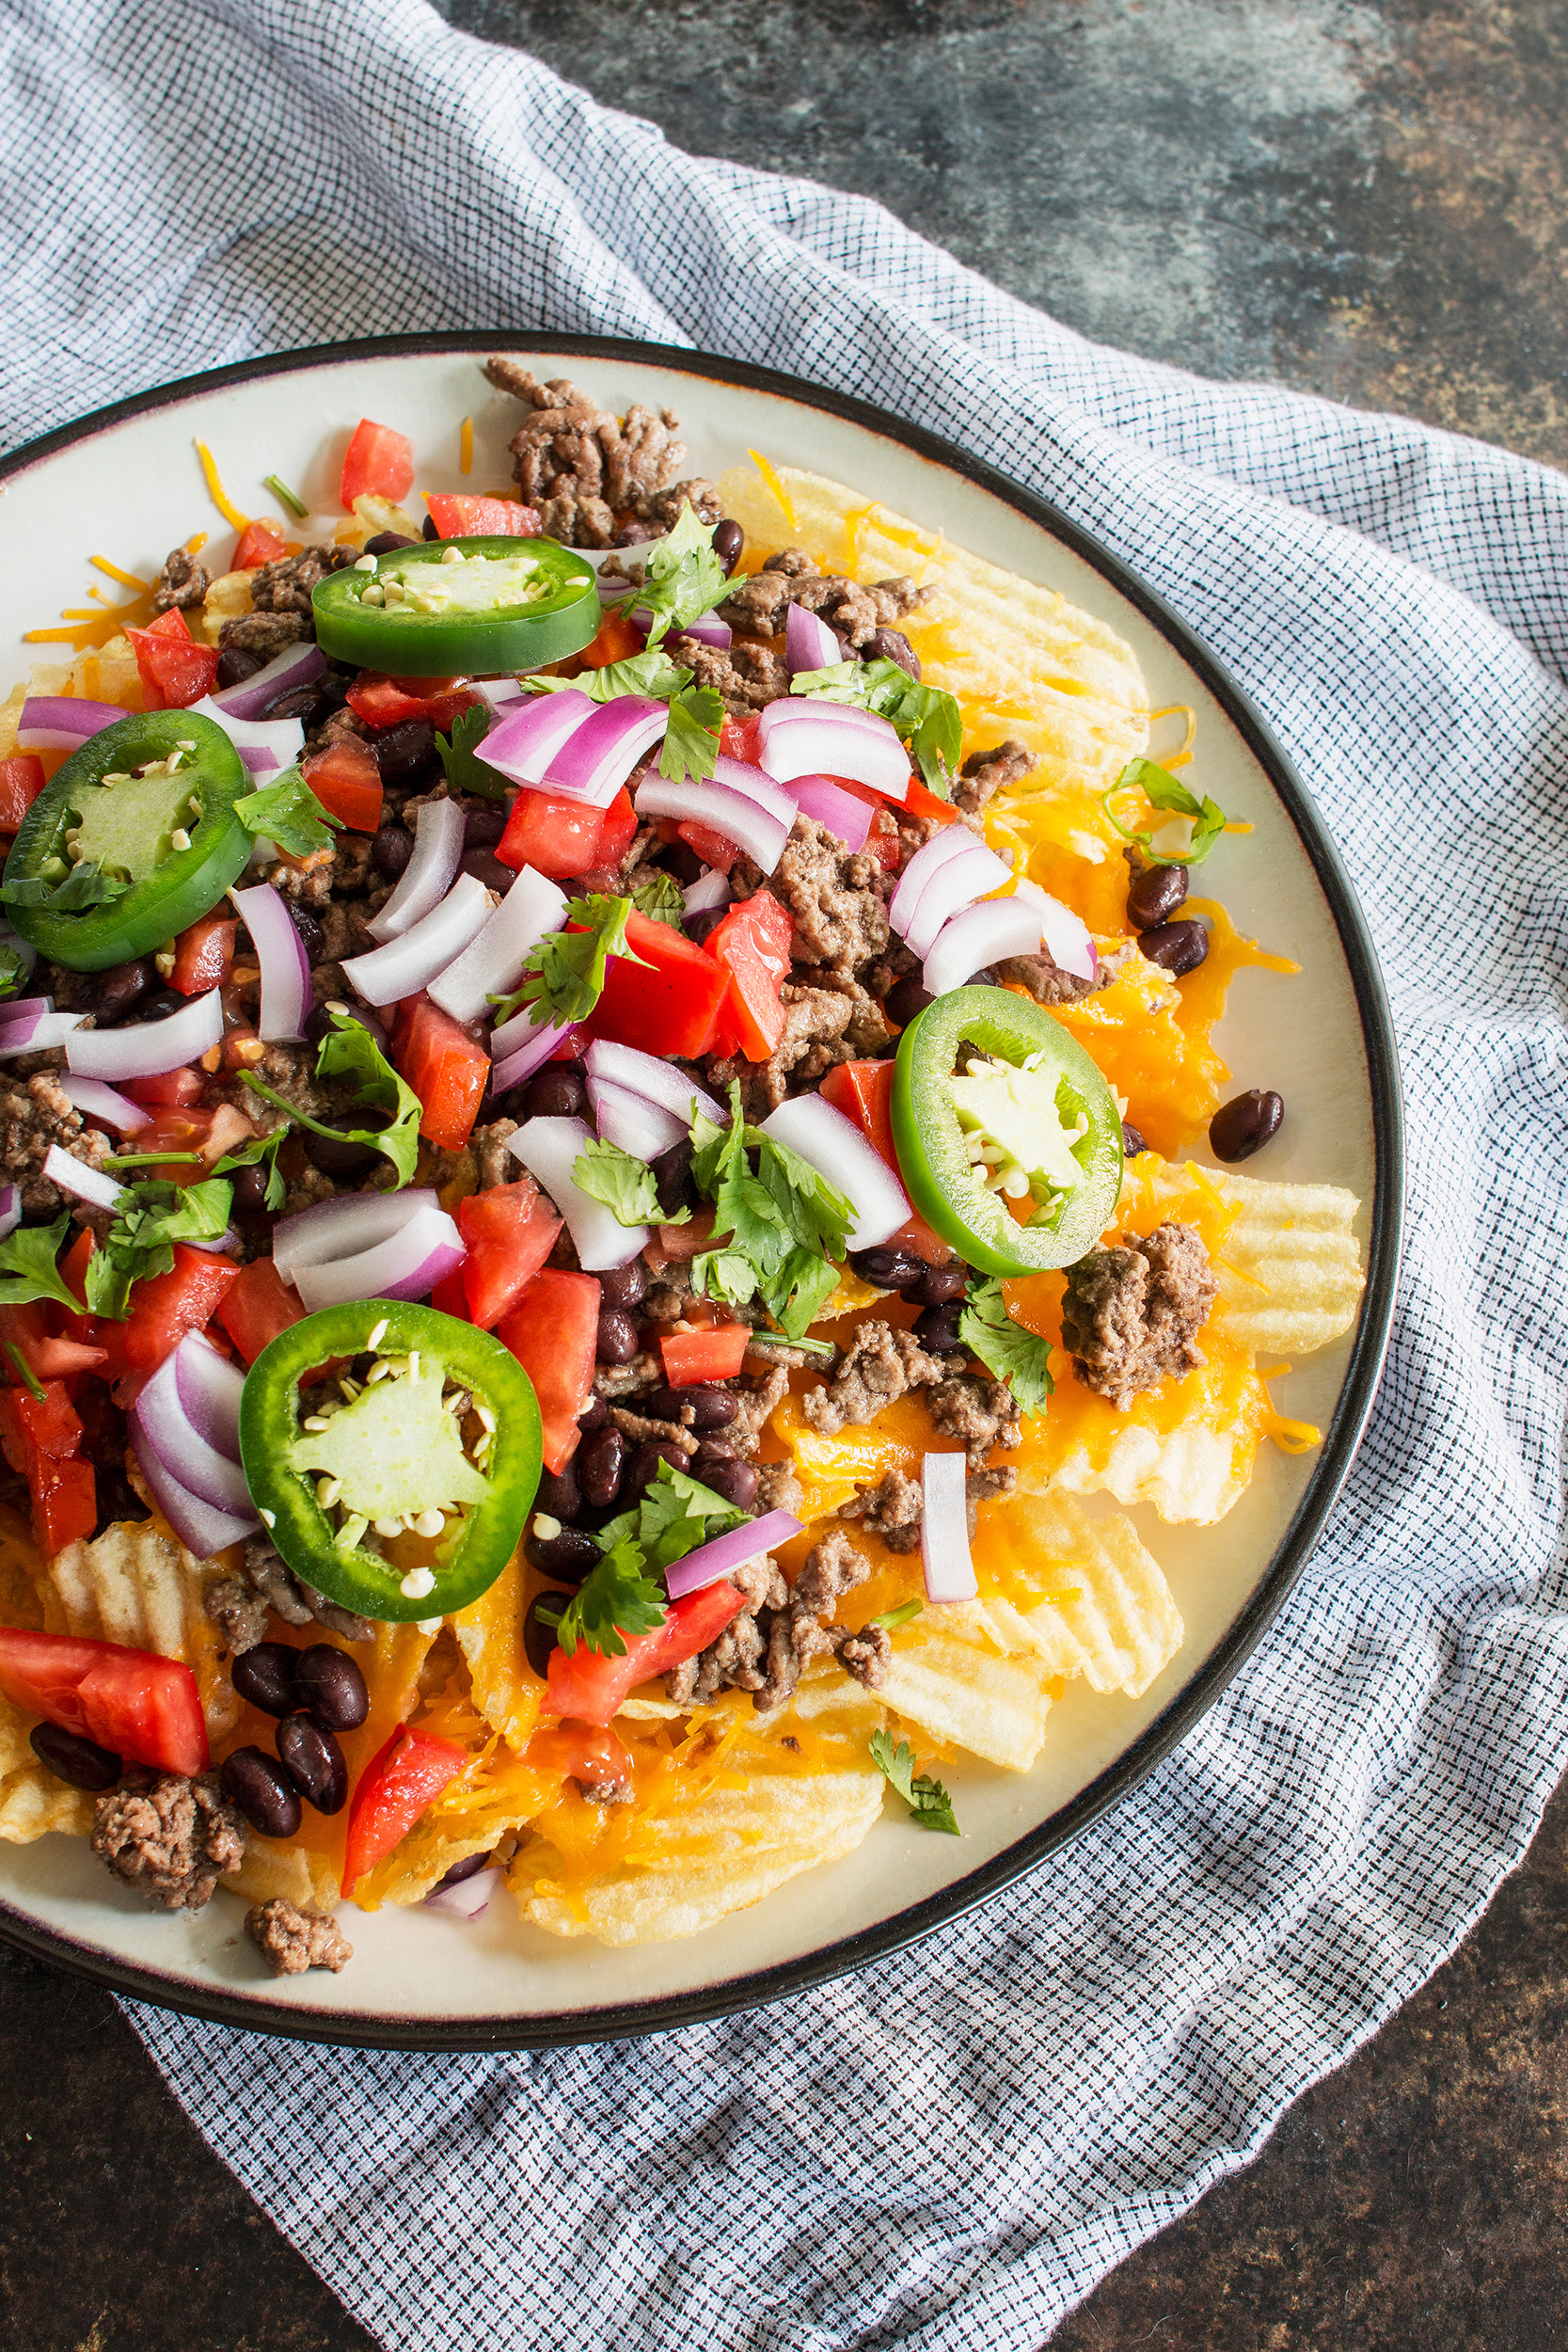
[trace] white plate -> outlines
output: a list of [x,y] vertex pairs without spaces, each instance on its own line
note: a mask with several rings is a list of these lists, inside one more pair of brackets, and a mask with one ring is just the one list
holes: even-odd
[[[713,477],[750,449],[839,479],[1102,617],[1132,643],[1154,706],[1195,705],[1204,787],[1256,829],[1218,885],[1242,930],[1303,965],[1298,979],[1243,971],[1217,1040],[1238,1085],[1279,1086],[1290,1116],[1267,1160],[1269,1178],[1331,1182],[1357,1192],[1370,1280],[1358,1329],[1279,1385],[1280,1408],[1325,1428],[1322,1451],[1291,1458],[1265,1445],[1247,1492],[1217,1528],[1169,1528],[1138,1509],[1188,1628],[1184,1647],[1141,1701],[1097,1697],[1080,1682],[1053,1708],[1042,1757],[1026,1776],[964,1761],[945,1770],[964,1830],[958,1840],[919,1830],[895,1805],[852,1856],[805,1873],[756,1905],[688,1940],[620,1951],[525,1928],[504,1898],[472,1929],[420,1910],[343,1911],[356,1955],[346,1972],[272,1980],[242,1932],[239,1905],[218,1899],[198,1915],[155,1914],[113,1883],[82,1842],[54,1836],[25,1849],[0,1845],[0,1934],[126,1992],[255,2028],[359,2042],[466,2047],[580,2040],[658,2028],[764,2000],[854,1965],[927,1931],[1037,1862],[1129,1790],[1210,1704],[1261,1633],[1311,1549],[1358,1443],[1382,1364],[1397,1279],[1402,1182],[1398,1061],[1372,949],[1351,889],[1304,787],[1234,684],[1157,598],[1066,519],[958,452],[851,401],[725,360],[607,342],[469,336],[407,338],[248,363],[119,405],[25,450],[0,477],[0,512],[11,558],[0,579],[0,639],[14,649],[8,685],[37,655],[20,636],[85,599],[91,553],[150,577],[170,547],[200,528],[221,533],[191,445],[200,437],[240,506],[271,511],[261,477],[276,471],[317,511],[331,506],[346,436],[362,414],[394,422],[414,439],[420,488],[503,488],[516,404],[487,388],[474,356],[498,347],[531,351],[540,376],[569,373],[616,412],[635,400],[678,411],[692,469]],[[473,416],[473,472],[459,473],[459,426]]]

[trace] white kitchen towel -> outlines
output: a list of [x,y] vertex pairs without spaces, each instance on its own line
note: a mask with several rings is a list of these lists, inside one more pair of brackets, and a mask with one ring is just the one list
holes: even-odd
[[514,2057],[357,2055],[290,2045],[135,2008],[133,2017],[192,2119],[293,2242],[387,2346],[544,2352],[1028,2352],[1111,2264],[1258,2146],[1284,2105],[1351,2049],[1453,1947],[1525,1844],[1568,1747],[1568,1643],[1560,1498],[1568,1200],[1562,1179],[1568,482],[1491,448],[1267,389],[1221,387],[1095,347],[973,276],[865,200],[673,151],[650,125],[605,111],[526,56],[462,39],[414,0],[8,0],[0,200],[12,317],[0,365],[12,443],[114,398],[222,361],[346,336],[436,327],[594,331],[710,348],[839,387],[930,426],[1056,501],[1152,582],[1240,675],[1309,780],[1363,897],[1391,992],[1407,1084],[1412,1174],[1403,1300],[1380,1406],[1342,1503],[1287,1610],[1222,1701],[1129,1803],[1047,1867],[912,1953],[756,2013],[626,2044]]

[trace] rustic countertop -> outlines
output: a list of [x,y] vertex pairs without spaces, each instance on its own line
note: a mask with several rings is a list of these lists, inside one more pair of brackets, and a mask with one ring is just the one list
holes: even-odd
[[[466,29],[526,45],[607,102],[655,119],[679,145],[864,191],[986,274],[1093,337],[1219,376],[1273,378],[1358,405],[1401,410],[1568,467],[1568,311],[1562,304],[1568,18],[1555,0],[776,0],[767,11],[736,0],[445,0],[444,14]],[[1456,1957],[1343,2069],[1297,2103],[1257,2160],[1125,2264],[1055,2334],[1052,2352],[1561,2352],[1568,2333],[1568,1785],[1526,1859]],[[264,2219],[182,2119],[110,1997],[0,1947],[0,2344],[42,2352],[365,2352],[371,2342]]]

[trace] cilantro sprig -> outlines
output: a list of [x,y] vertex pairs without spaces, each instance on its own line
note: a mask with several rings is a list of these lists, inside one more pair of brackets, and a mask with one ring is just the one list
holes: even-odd
[[0,888],[0,902],[55,913],[75,913],[116,900],[132,887],[127,878],[104,872],[96,861],[83,860],[67,867],[61,860],[50,861],[62,868],[58,875],[44,872],[6,882]]
[[280,850],[296,857],[306,857],[331,843],[333,830],[341,829],[342,820],[328,811],[311,790],[296,766],[269,786],[234,803],[234,813],[253,837],[271,839]]
[[[1180,865],[1190,868],[1202,865],[1228,823],[1224,811],[1207,795],[1200,802],[1174,774],[1157,764],[1140,756],[1127,763],[1111,787],[1101,796],[1106,814],[1118,834],[1137,847],[1147,866]],[[1130,830],[1117,817],[1112,803],[1117,796],[1135,787],[1157,809],[1183,815],[1195,820],[1192,837],[1182,850],[1167,852],[1155,849],[1151,832]]]
[[[583,673],[574,678],[538,676],[526,681],[531,689],[547,692],[571,690],[586,691],[593,700],[603,703],[629,695],[669,703],[669,716],[658,765],[659,775],[672,782],[710,777],[714,772],[724,712],[722,698],[716,689],[695,687],[693,672],[672,661],[661,646],[652,646],[641,654]],[[642,593],[634,591],[626,602],[643,604]]]
[[[557,1639],[569,1656],[576,1654],[579,1640],[597,1654],[620,1658],[627,1652],[624,1635],[640,1636],[662,1625],[666,1613],[664,1594],[645,1574],[643,1557],[635,1535],[627,1534],[601,1558],[559,1617],[556,1626]],[[548,1621],[544,1608],[538,1613]]]
[[729,579],[712,546],[712,531],[700,521],[689,501],[686,501],[675,524],[664,540],[652,548],[646,560],[644,583],[634,595],[638,609],[650,614],[647,646],[654,650],[671,629],[685,628],[718,605],[729,594]]
[[634,1536],[648,1569],[661,1574],[690,1551],[745,1523],[749,1514],[736,1510],[724,1498],[689,1474],[661,1460],[637,1508],[610,1521],[595,1539],[610,1549]]
[[450,793],[463,792],[496,798],[503,796],[507,782],[497,770],[487,767],[478,755],[478,747],[489,730],[490,713],[483,705],[475,705],[456,715],[449,737],[436,734],[436,744]]
[[939,798],[949,800],[961,752],[962,722],[958,703],[951,693],[916,681],[895,661],[883,659],[865,663],[852,660],[797,675],[791,684],[790,692],[863,707],[887,719],[908,744],[927,788]]
[[685,913],[684,895],[673,876],[660,869],[649,870],[646,879],[635,885],[631,893],[633,905],[647,918],[678,930],[683,928]]
[[226,1179],[214,1177],[185,1187],[162,1180],[141,1182],[121,1191],[115,1218],[101,1247],[94,1249],[87,1263],[85,1289],[87,1311],[115,1320],[125,1320],[130,1313],[132,1283],[173,1270],[173,1244],[214,1241],[225,1232],[230,1221],[233,1188]]
[[642,964],[626,941],[626,923],[634,905],[629,898],[595,895],[568,901],[566,921],[575,928],[546,934],[525,959],[520,985],[512,994],[495,1000],[498,1025],[528,1007],[535,1022],[575,1023],[588,1018],[603,991],[610,955]]
[[694,1258],[689,1270],[694,1291],[740,1306],[759,1296],[785,1339],[802,1336],[837,1284],[835,1261],[842,1258],[854,1216],[853,1205],[796,1152],[745,1120],[738,1084],[731,1085],[732,1123],[723,1129],[697,1111],[692,1122],[693,1175],[698,1190],[715,1205],[714,1248]]
[[927,1774],[912,1776],[913,1756],[908,1741],[901,1740],[895,1745],[890,1734],[879,1729],[870,1734],[869,1750],[874,1761],[922,1827],[957,1836],[960,1834],[949,1794],[941,1782]]
[[81,1300],[71,1291],[58,1272],[56,1259],[71,1221],[67,1212],[50,1226],[19,1226],[0,1245],[0,1307],[21,1306],[47,1298],[60,1304],[78,1315],[83,1311]]
[[251,1166],[262,1166],[267,1173],[264,1204],[268,1211],[275,1212],[282,1207],[286,1195],[286,1184],[277,1165],[279,1150],[288,1137],[289,1128],[280,1126],[264,1135],[253,1138],[215,1162],[214,1174],[226,1176]]
[[1015,1322],[1007,1312],[1002,1281],[994,1279],[972,1279],[958,1324],[959,1343],[981,1360],[995,1378],[1008,1382],[1021,1411],[1031,1418],[1043,1413],[1053,1391],[1053,1380],[1049,1369],[1050,1343]]
[[292,1120],[315,1133],[372,1148],[386,1157],[397,1171],[397,1189],[412,1181],[418,1157],[420,1122],[424,1113],[420,1098],[390,1065],[368,1029],[347,1013],[333,1013],[334,1028],[320,1041],[315,1073],[321,1078],[341,1077],[352,1080],[358,1101],[391,1115],[386,1127],[346,1128],[329,1125],[307,1113],[249,1072],[244,1073],[244,1084]]
[[573,1165],[572,1177],[582,1191],[608,1207],[618,1222],[626,1227],[643,1227],[657,1223],[668,1224],[689,1222],[690,1212],[685,1209],[673,1216],[666,1213],[659,1202],[657,1182],[652,1167],[609,1140],[591,1140]]
[[[666,1616],[666,1594],[655,1579],[690,1551],[742,1524],[748,1517],[699,1481],[663,1461],[637,1507],[611,1519],[595,1536],[604,1554],[555,1621],[558,1640],[571,1656],[580,1639],[591,1649],[607,1656],[626,1655],[626,1639],[656,1630]],[[538,1613],[550,1623],[550,1610],[542,1603]]]

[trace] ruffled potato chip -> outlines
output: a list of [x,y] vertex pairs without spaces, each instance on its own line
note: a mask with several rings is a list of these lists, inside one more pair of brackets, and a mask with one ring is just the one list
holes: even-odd
[[116,1523],[91,1541],[79,1540],[66,1548],[38,1571],[46,1629],[116,1643],[186,1662],[195,1674],[211,1740],[218,1741],[240,1721],[241,1706],[227,1673],[228,1652],[224,1635],[204,1611],[205,1592],[231,1570],[224,1554],[200,1563],[151,1520]]
[[1355,1196],[1338,1186],[1273,1184],[1227,1173],[1214,1178],[1227,1202],[1240,1206],[1218,1265],[1222,1293],[1212,1327],[1257,1354],[1307,1355],[1341,1336],[1354,1323],[1364,1287],[1359,1248],[1352,1229],[1358,1203]]

